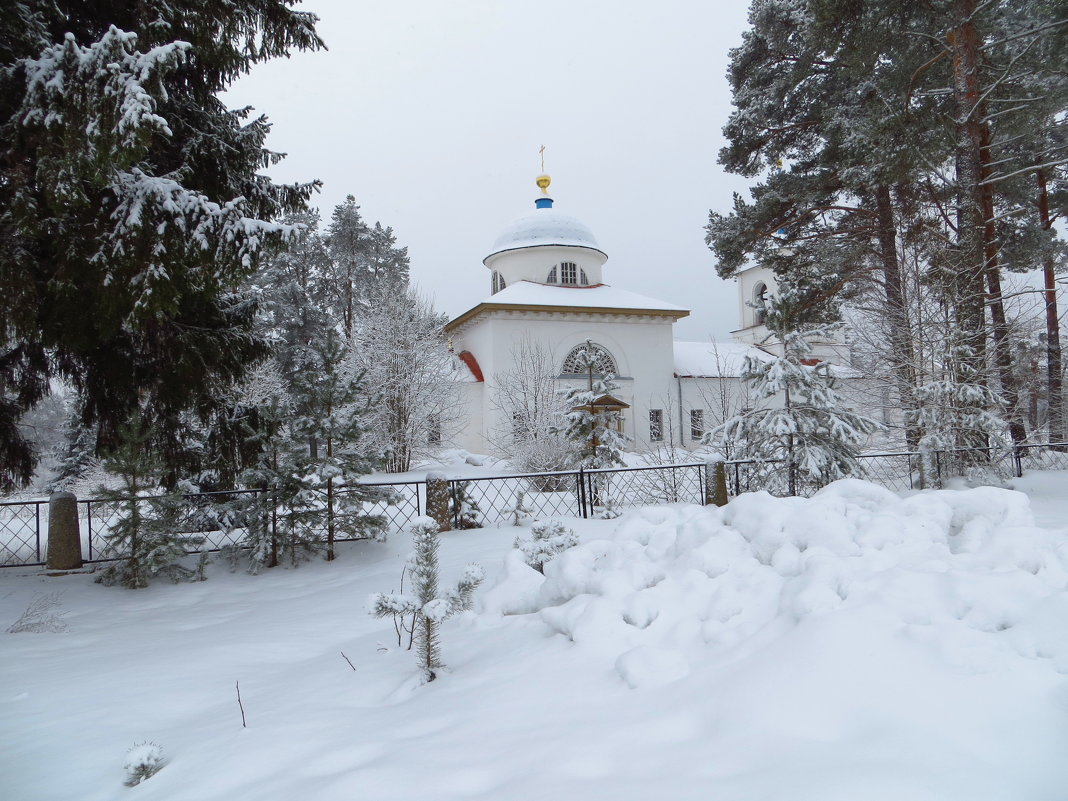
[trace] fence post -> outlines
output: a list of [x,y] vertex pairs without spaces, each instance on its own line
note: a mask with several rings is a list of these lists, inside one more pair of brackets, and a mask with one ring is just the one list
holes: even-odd
[[584,469],[580,464],[577,477],[578,500],[582,518],[588,518],[587,499]]
[[727,477],[724,463],[717,459],[708,459],[705,464],[705,505],[725,506],[728,502]]
[[71,570],[81,568],[83,564],[76,496],[69,492],[54,492],[49,499],[49,532],[47,550],[47,568],[54,570]]
[[441,473],[431,472],[426,475],[426,513],[438,523],[440,532],[452,530],[449,499],[450,493],[449,483]]
[[1014,475],[1018,478],[1022,477],[1022,459],[1021,446],[1014,442],[1012,447],[1014,464]]

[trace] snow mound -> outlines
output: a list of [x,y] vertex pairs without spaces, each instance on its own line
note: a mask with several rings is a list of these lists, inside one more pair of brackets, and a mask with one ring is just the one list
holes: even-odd
[[500,582],[483,598],[483,614],[535,614],[548,628],[605,661],[632,689],[668,683],[689,674],[692,665],[724,664],[810,621],[845,612],[895,627],[953,669],[972,674],[1011,668],[1015,659],[1044,660],[1054,672],[1068,673],[1068,636],[1064,629],[1068,575],[1068,545],[1061,534],[1035,527],[1026,495],[993,487],[925,493],[905,499],[867,482],[843,479],[810,498],[775,498],[763,492],[741,495],[724,508],[660,507],[643,509],[623,519],[611,537],[587,540],[546,563],[544,577],[523,565],[515,551],[507,557]]

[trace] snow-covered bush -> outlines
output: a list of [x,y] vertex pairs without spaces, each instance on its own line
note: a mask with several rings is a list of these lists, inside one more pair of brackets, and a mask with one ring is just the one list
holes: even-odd
[[126,776],[125,785],[132,787],[153,776],[165,765],[162,747],[151,741],[134,744],[128,751],[123,766]]
[[68,612],[60,607],[62,593],[58,592],[37,595],[19,618],[7,629],[7,633],[55,633],[66,632],[69,628],[67,623],[61,619]]
[[415,638],[418,662],[427,682],[436,679],[436,671],[442,668],[438,635],[440,624],[450,617],[471,608],[474,592],[484,579],[485,574],[481,566],[469,563],[454,588],[443,593],[439,592],[439,566],[438,562],[439,526],[433,518],[422,516],[414,521],[410,529],[414,548],[407,567],[412,583],[412,593],[373,594],[369,600],[370,612],[377,617],[392,617],[395,622],[413,614],[415,618]]
[[550,520],[535,523],[531,529],[531,540],[524,540],[517,537],[513,546],[522,553],[525,561],[529,566],[540,572],[544,572],[544,565],[551,560],[558,554],[578,544],[578,539],[574,531],[568,528],[558,521]]

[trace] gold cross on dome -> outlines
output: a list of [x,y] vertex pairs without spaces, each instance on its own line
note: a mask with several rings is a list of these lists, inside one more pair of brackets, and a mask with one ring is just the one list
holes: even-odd
[[546,145],[541,145],[539,151],[541,163],[541,172],[543,173],[545,172],[544,161],[544,154],[546,149]]

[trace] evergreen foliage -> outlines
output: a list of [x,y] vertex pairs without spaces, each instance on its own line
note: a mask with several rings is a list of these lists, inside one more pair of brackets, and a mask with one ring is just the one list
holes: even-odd
[[513,546],[522,553],[526,563],[535,570],[544,573],[544,565],[560,553],[578,544],[578,539],[574,532],[558,521],[550,520],[535,523],[531,529],[531,540],[524,540],[517,537]]
[[180,494],[159,494],[164,465],[150,445],[152,437],[148,424],[138,418],[122,428],[120,445],[104,461],[105,470],[120,480],[118,488],[99,487],[97,497],[112,503],[118,514],[105,535],[105,556],[120,560],[102,571],[96,580],[108,586],[121,585],[130,589],[145,588],[153,577],[164,576],[175,582],[194,579],[195,572],[181,564],[189,550],[193,550],[204,541],[204,536],[181,532],[185,502]]
[[443,593],[439,592],[439,528],[436,521],[425,516],[415,520],[411,527],[414,551],[408,561],[408,571],[412,585],[412,594],[374,594],[369,601],[371,613],[377,617],[403,618],[415,614],[415,638],[418,663],[426,681],[433,681],[443,665],[440,652],[439,632],[440,624],[456,614],[470,609],[475,591],[484,579],[484,570],[478,564],[469,564],[453,588]]
[[621,453],[627,442],[627,437],[619,431],[620,412],[602,404],[603,400],[619,390],[612,374],[597,375],[598,353],[587,340],[587,348],[576,355],[579,371],[586,373],[587,380],[585,388],[570,388],[564,391],[564,406],[569,410],[566,414],[566,425],[558,429],[573,447],[570,459],[572,465],[587,468],[603,468],[624,464]]
[[767,325],[782,344],[783,354],[777,357],[763,358],[747,356],[742,372],[742,380],[749,383],[751,410],[733,417],[711,432],[707,441],[730,440],[737,446],[740,458],[781,463],[771,469],[773,474],[785,471],[787,486],[780,488],[797,495],[799,478],[817,487],[858,472],[857,456],[865,437],[880,428],[878,423],[851,410],[835,388],[828,363],[812,359],[809,338],[826,336],[826,328],[809,326],[794,330],[792,311],[800,306],[800,292],[786,285],[781,296],[770,298]]
[[520,489],[516,491],[513,508],[506,510],[512,519],[512,526],[518,526],[526,519],[530,517],[534,514],[534,510],[526,505],[526,490]]
[[17,425],[18,417],[47,394],[53,377],[69,382],[82,398],[83,424],[98,428],[98,445],[105,450],[117,446],[121,427],[140,407],[167,462],[179,460],[179,416],[188,409],[207,421],[219,405],[214,391],[240,376],[246,365],[266,353],[265,343],[252,332],[254,302],[237,288],[268,248],[280,244],[293,230],[269,221],[302,207],[314,187],[277,185],[258,172],[281,157],[263,147],[269,127],[264,117],[249,118],[249,109],[226,109],[219,95],[252,65],[290,52],[323,47],[314,30],[315,15],[294,11],[290,0],[238,0],[224,4],[176,4],[162,0],[128,3],[16,0],[0,27],[0,286],[0,482],[6,485],[28,481],[37,457]]
[[[253,510],[252,519],[257,522],[246,531],[254,569],[277,564],[279,551],[287,556],[293,565],[322,548],[328,560],[334,559],[334,542],[339,538],[384,538],[386,529],[384,517],[367,513],[364,504],[388,500],[381,490],[360,484],[358,478],[380,467],[381,460],[367,442],[373,401],[362,374],[352,371],[346,348],[338,335],[329,329],[322,340],[308,346],[303,357],[305,369],[294,377],[291,410],[275,404],[270,413],[283,440],[266,444],[259,466],[245,474],[246,483],[265,490],[256,500],[271,507]],[[285,430],[276,424],[286,419]]]
[[470,481],[456,481],[451,484],[450,505],[450,515],[456,529],[462,530],[482,527],[482,511],[476,500],[472,494]]
[[87,475],[101,464],[95,455],[95,438],[92,431],[81,424],[81,416],[74,404],[69,404],[67,417],[63,427],[63,440],[57,451],[53,474],[48,487],[49,492],[68,489],[73,484]]
[[[1001,288],[1001,271],[1044,268],[1051,285],[1057,253],[1064,250],[1051,220],[1064,212],[1065,163],[1064,116],[1068,107],[1068,27],[1064,0],[963,0],[951,3],[861,3],[832,0],[753,0],[742,45],[732,51],[729,73],[736,109],[724,130],[728,142],[719,159],[728,170],[754,179],[750,200],[737,194],[730,214],[710,214],[706,240],[717,256],[720,275],[728,278],[750,263],[765,265],[807,292],[849,300],[864,295],[883,346],[871,363],[883,367],[908,420],[904,434],[911,447],[925,434],[917,406],[934,398],[919,388],[939,379],[939,368],[921,358],[930,336],[916,315],[917,293],[937,286],[957,333],[941,352],[957,352],[955,384],[965,385],[981,372],[989,385],[997,384],[1010,434],[1017,443],[1024,437],[1018,382],[1012,368],[1011,327]],[[1046,291],[1050,396],[1060,398],[1061,364],[1055,292]],[[1063,414],[1051,413],[1051,428],[1063,428]],[[915,278],[904,275],[907,263],[919,265]]]

